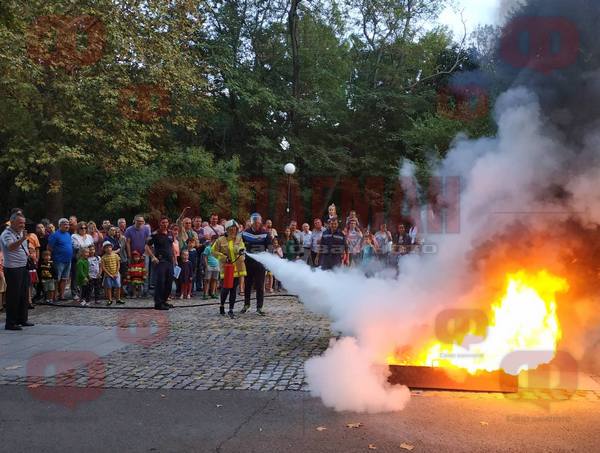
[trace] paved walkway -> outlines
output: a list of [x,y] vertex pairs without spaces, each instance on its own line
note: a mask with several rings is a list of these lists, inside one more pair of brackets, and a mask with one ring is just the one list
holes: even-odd
[[124,308],[73,308],[39,306],[29,314],[36,326],[20,332],[0,331],[0,383],[28,384],[27,374],[51,375],[68,371],[67,365],[80,370],[70,380],[84,386],[90,373],[90,364],[95,364],[93,377],[106,388],[134,388],[300,390],[305,386],[303,365],[306,359],[325,350],[332,334],[327,319],[308,313],[294,297],[279,296],[266,299],[267,317],[258,316],[253,310],[232,320],[218,315],[218,306],[199,300],[176,303],[182,306],[166,312],[149,309],[131,309],[152,306],[151,300],[129,301]]
[[[41,384],[109,388],[217,390],[307,390],[304,378],[304,363],[308,357],[321,354],[327,347],[330,339],[334,335],[326,318],[307,312],[295,297],[280,295],[267,298],[264,306],[269,315],[262,317],[251,311],[232,320],[219,315],[214,301],[175,301],[178,307],[168,311],[154,311],[150,299],[128,301],[125,307],[104,308],[104,304],[89,308],[39,306],[29,314],[37,326],[18,332],[0,330],[0,384],[26,385],[35,387]],[[507,398],[522,400],[572,400],[600,401],[600,378],[583,373],[567,382],[577,382],[580,390],[575,393],[557,389],[522,388],[520,392]],[[506,395],[492,393],[413,391],[413,395],[438,396],[466,399],[506,399]]]

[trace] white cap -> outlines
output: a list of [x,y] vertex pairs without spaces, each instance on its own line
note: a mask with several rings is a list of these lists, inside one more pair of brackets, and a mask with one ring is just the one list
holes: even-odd
[[102,245],[103,247],[103,248],[107,246],[111,246],[112,248],[112,243],[109,241],[105,241],[105,243],[104,241]]
[[233,218],[225,223],[225,228],[226,230],[230,228],[235,227],[239,229],[239,225]]

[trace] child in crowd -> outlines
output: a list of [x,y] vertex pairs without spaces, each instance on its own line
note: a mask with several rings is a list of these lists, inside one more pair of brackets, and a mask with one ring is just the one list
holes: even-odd
[[335,204],[331,204],[328,208],[328,218],[329,220],[332,218],[337,217],[337,209]]
[[121,281],[121,292],[124,297],[128,297],[128,293],[130,292],[129,286],[128,273],[128,263],[127,246],[127,242],[124,234],[122,234],[120,229],[117,229],[116,233],[116,237],[119,242],[119,248],[120,268],[119,272]]
[[132,261],[129,265],[128,270],[128,278],[131,291],[131,297],[136,298],[142,297],[144,283],[146,278],[146,270],[144,260],[142,255],[137,250],[132,252]]
[[6,284],[4,274],[3,259],[3,255],[1,250],[0,252],[0,312],[5,310],[4,309],[5,305],[5,300]]
[[351,210],[350,209],[349,214],[346,219],[346,227],[349,227],[351,219],[356,221],[356,227],[359,228],[360,226],[360,224],[358,220],[357,214],[355,210]]
[[[266,292],[271,293],[275,290],[278,291],[278,281],[274,277],[271,271],[267,271],[265,282],[265,286]],[[278,237],[272,238],[272,248],[271,253],[283,259],[283,252],[282,248],[279,243]]]
[[89,247],[85,247],[80,249],[77,262],[76,263],[76,277],[77,287],[80,288],[80,306],[86,306],[90,298],[90,289],[91,289],[89,277],[89,272],[90,268],[88,259],[89,257]]
[[29,278],[28,301],[28,305],[29,309],[33,309],[34,307],[32,300],[35,288],[38,282],[38,274],[37,270],[38,264],[38,256],[37,251],[35,247],[30,245],[28,248],[29,256],[36,268],[29,270]]
[[179,276],[179,280],[181,288],[181,292],[180,299],[191,299],[191,291],[193,276],[193,268],[189,258],[189,251],[184,249],[181,253],[181,260],[180,264],[181,270]]
[[375,253],[375,249],[373,245],[373,238],[371,234],[367,234],[365,238],[361,254],[362,254],[361,260],[363,268],[366,268],[366,276],[369,277],[373,275],[373,272],[369,268],[373,260]]
[[212,255],[212,248],[218,236],[216,235],[212,236],[208,234],[205,236],[206,240],[206,246],[203,255],[205,269],[204,290],[203,299],[206,300],[209,296],[214,299],[219,298],[216,294],[217,287],[220,271],[220,267],[218,259]]
[[179,228],[177,225],[173,225],[171,229],[172,233],[172,234],[175,239],[173,242],[173,253],[176,260],[177,261],[179,261],[180,253],[180,245],[178,240],[177,239],[179,236]]
[[114,252],[111,242],[105,241],[103,244],[103,249],[104,253],[101,259],[101,270],[104,275],[104,281],[105,295],[107,300],[106,305],[109,306],[113,304],[113,295],[115,296],[117,304],[125,304],[120,298],[120,289],[121,287],[119,269],[120,271],[120,260],[119,255]]
[[198,250],[197,252],[198,241],[193,237],[187,240],[186,242],[189,255],[189,260],[191,264],[192,268],[192,285],[190,289],[190,297],[194,290],[198,292],[199,288],[194,288],[194,283],[197,281],[196,276],[198,271],[199,273],[198,266]]
[[41,259],[38,267],[39,277],[41,282],[44,300],[48,304],[54,303],[55,299],[56,280],[56,276],[52,260],[51,259],[51,252],[47,250],[41,254]]
[[195,277],[195,281],[194,285],[195,287],[194,291],[198,293],[203,293],[203,285],[205,269],[204,264],[203,256],[202,256],[205,246],[205,239],[204,235],[200,236],[200,234],[196,243],[196,259],[197,261],[196,266]]
[[96,245],[88,247],[89,253],[88,255],[89,271],[90,299],[93,292],[94,298],[94,303],[97,304],[98,300],[101,295],[102,284],[101,267],[101,262],[99,258],[96,253]]

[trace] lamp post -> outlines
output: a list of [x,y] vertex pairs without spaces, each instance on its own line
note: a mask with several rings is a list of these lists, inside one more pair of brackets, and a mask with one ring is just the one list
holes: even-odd
[[288,226],[291,220],[290,215],[290,209],[291,187],[291,176],[295,173],[296,169],[295,165],[292,163],[287,163],[284,167],[284,171],[287,175],[288,179],[288,187],[287,206],[286,210],[287,216],[287,220]]

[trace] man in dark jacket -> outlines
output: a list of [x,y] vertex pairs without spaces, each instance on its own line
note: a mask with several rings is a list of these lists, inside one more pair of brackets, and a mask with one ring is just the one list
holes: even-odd
[[329,270],[342,264],[343,256],[347,249],[346,240],[344,233],[339,228],[337,217],[331,217],[329,223],[329,227],[323,232],[320,243],[318,261],[322,270]]
[[[245,302],[241,313],[245,313],[250,307],[250,298],[253,285],[256,289],[257,308],[257,314],[265,316],[262,309],[264,300],[264,293],[265,269],[263,265],[249,256],[246,256],[245,261],[247,274],[245,278]],[[271,239],[270,235],[262,226],[262,219],[259,213],[253,213],[251,216],[251,226],[242,232],[242,238],[246,247],[246,251],[250,253],[259,253],[267,251],[271,243]]]
[[169,230],[169,220],[166,216],[162,216],[159,225],[159,229],[153,233],[147,241],[145,249],[147,254],[151,259],[156,278],[156,283],[154,293],[155,310],[167,310],[173,306],[168,303],[168,297],[171,293],[173,277],[173,270],[176,263],[173,251],[173,243],[175,239],[173,235]]

